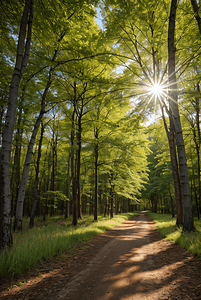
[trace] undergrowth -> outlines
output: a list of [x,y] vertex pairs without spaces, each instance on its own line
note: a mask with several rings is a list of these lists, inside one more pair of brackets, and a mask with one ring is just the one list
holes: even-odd
[[0,256],[0,279],[11,279],[18,277],[23,272],[31,269],[47,261],[51,258],[65,252],[70,248],[82,242],[90,240],[93,237],[115,226],[120,224],[124,221],[140,213],[124,213],[126,214],[115,215],[113,219],[109,219],[108,217],[99,217],[98,222],[94,222],[92,216],[83,216],[82,219],[78,221],[78,225],[74,226],[70,224],[70,220],[64,220],[58,217],[58,219],[52,218],[49,223],[46,221],[44,226],[42,220],[36,220],[36,226],[32,229],[28,229],[28,221],[24,220],[24,225],[25,229],[20,233],[14,233],[14,243],[12,247],[3,251]]
[[188,233],[189,232],[182,231],[182,228],[178,228],[176,225],[176,217],[174,218],[169,214],[160,214],[147,212],[147,214],[156,224],[157,228],[160,233],[162,237],[166,238],[168,240],[174,241],[174,243],[178,243],[182,248],[186,248],[189,252],[198,256],[201,257],[201,220],[194,220],[196,229],[196,230],[197,231]]

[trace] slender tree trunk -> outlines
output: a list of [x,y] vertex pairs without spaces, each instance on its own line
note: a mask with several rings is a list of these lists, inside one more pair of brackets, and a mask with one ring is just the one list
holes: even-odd
[[116,214],[119,214],[119,196],[117,194],[116,199]]
[[79,115],[78,120],[78,133],[77,135],[78,139],[77,144],[78,142],[77,159],[77,195],[78,213],[78,217],[80,220],[81,216],[81,196],[80,181],[80,177],[81,159],[81,136],[82,128],[81,119],[82,115]]
[[33,0],[27,0],[25,3],[24,11],[22,16],[18,40],[16,62],[14,70],[12,77],[9,94],[7,111],[5,124],[2,142],[0,165],[1,169],[0,170],[0,250],[7,246],[9,247],[12,243],[11,224],[11,210],[10,187],[10,156],[12,143],[12,139],[15,121],[16,107],[16,103],[20,82],[28,62],[30,50],[32,30],[33,12]]
[[114,187],[112,183],[113,179],[113,173],[111,173],[110,180],[110,209],[111,207],[110,212],[110,217],[113,218],[113,189]]
[[[53,129],[52,146],[52,164],[51,181],[50,190],[53,191],[55,191],[55,144],[54,129]],[[53,216],[54,214],[54,197],[55,196],[51,195],[51,203],[50,216]]]
[[17,200],[17,196],[20,183],[20,165],[21,147],[22,131],[20,127],[21,127],[22,113],[22,109],[20,106],[19,113],[17,123],[17,129],[16,138],[15,143],[16,141],[14,160],[14,164],[12,173],[11,186],[11,204],[12,202],[11,209],[11,215],[13,216],[15,212],[16,204]]
[[74,165],[74,134],[75,118],[75,105],[74,105],[72,117],[72,121],[71,138],[71,169],[72,187],[72,201],[73,219],[73,224],[74,226],[77,225],[77,200],[76,183],[76,177]]
[[110,217],[113,218],[113,207],[114,209],[113,201],[113,187],[111,187],[110,194],[110,200],[111,208],[110,213]]
[[103,197],[103,201],[104,209],[103,207],[104,211],[104,217],[106,217],[107,209],[107,188],[106,183],[107,185],[107,181],[108,180],[104,179],[104,188]]
[[94,210],[94,221],[97,221],[98,217],[98,149],[99,151],[98,142],[98,130],[96,127],[95,132],[95,147],[94,151],[95,153],[94,152],[95,158],[95,193]]
[[[196,125],[197,129],[198,141],[196,139],[196,134],[194,130],[194,140],[196,147],[198,162],[197,160],[198,178],[198,184],[199,188],[198,193],[199,197],[198,195],[199,201],[198,199],[199,205],[199,213],[201,213],[201,176],[200,159],[200,146],[201,142],[200,125],[200,106],[199,108],[200,101],[200,97],[196,97],[196,103],[195,107],[196,111]],[[198,81],[197,86],[197,91],[200,95],[200,85]]]
[[39,142],[38,151],[37,163],[36,168],[36,172],[34,186],[34,198],[32,206],[30,219],[29,228],[33,228],[34,226],[34,220],[36,209],[36,208],[38,201],[38,191],[39,175],[40,161],[41,155],[42,139],[43,141],[44,127],[42,121],[41,123],[41,134]]
[[171,100],[169,101],[170,105],[173,115],[175,127],[175,134],[178,154],[180,175],[183,198],[184,204],[183,202],[184,221],[183,226],[184,230],[188,231],[192,231],[195,229],[194,224],[193,218],[192,203],[190,195],[188,173],[184,142],[183,138],[181,125],[178,106],[178,94],[176,78],[175,67],[175,44],[174,40],[175,32],[175,24],[177,4],[177,0],[172,0],[169,20],[168,39],[168,55],[169,53],[168,66],[169,84],[172,89],[169,89],[169,96]]
[[69,153],[68,162],[67,178],[66,186],[67,184],[66,191],[66,195],[68,199],[66,202],[65,213],[65,219],[69,217],[69,210],[70,194],[70,186],[71,182],[70,173],[70,167],[71,153]]
[[[200,146],[197,141],[196,139],[196,135],[195,128],[192,128],[194,137],[193,139],[196,147],[197,157],[198,173],[198,179],[199,195],[199,199],[198,204],[199,202],[198,206],[199,208],[200,200]],[[192,160],[193,174],[193,179],[194,177],[194,169],[193,162]],[[196,206],[197,204],[197,192],[196,194]],[[198,213],[198,220],[199,218],[199,211]],[[196,179],[192,180],[195,181],[195,180]],[[192,157],[192,154],[191,155]],[[200,208],[199,209],[200,211]]]
[[170,153],[171,161],[172,171],[174,183],[175,196],[176,200],[177,210],[177,218],[176,223],[178,227],[182,226],[183,224],[183,214],[182,201],[182,197],[180,181],[180,176],[179,172],[178,165],[176,150],[174,135],[174,124],[173,117],[171,111],[169,111],[169,117],[170,127],[169,132],[167,126],[167,125],[162,107],[161,107],[164,126],[168,138]]
[[[5,112],[5,106],[4,105],[0,105],[0,145],[2,145],[2,141],[3,129],[4,125],[3,127],[3,119]],[[1,101],[3,102],[2,98]],[[1,154],[1,150],[0,152]]]
[[173,199],[171,194],[171,190],[170,185],[169,183],[169,190],[170,202],[171,206],[172,218],[176,217],[175,216],[174,204]]
[[196,188],[195,181],[194,165],[193,160],[191,149],[191,144],[190,147],[190,153],[192,165],[192,170],[193,180],[193,184],[191,184],[192,190],[193,191],[194,189],[194,191],[195,200],[196,204],[197,211],[198,221],[200,218],[199,204],[198,200]]

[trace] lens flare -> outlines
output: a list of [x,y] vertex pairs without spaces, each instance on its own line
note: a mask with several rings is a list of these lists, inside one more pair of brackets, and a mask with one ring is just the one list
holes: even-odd
[[152,86],[151,88],[150,86],[150,92],[156,96],[160,96],[163,91],[163,87],[159,84],[158,83],[154,83]]

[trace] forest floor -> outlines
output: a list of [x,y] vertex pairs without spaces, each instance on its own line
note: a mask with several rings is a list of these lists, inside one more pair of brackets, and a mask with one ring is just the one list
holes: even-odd
[[161,239],[153,221],[149,219],[144,213],[125,222],[93,238],[89,243],[85,243],[73,250],[74,256],[68,256],[64,255],[54,259],[29,273],[23,274],[16,284],[9,288],[9,283],[5,282],[0,285],[0,299],[3,300],[48,300],[53,299],[60,300],[81,300],[85,299],[92,300],[142,300],[156,299],[164,300],[168,299],[175,300],[201,300],[201,260],[172,242]]

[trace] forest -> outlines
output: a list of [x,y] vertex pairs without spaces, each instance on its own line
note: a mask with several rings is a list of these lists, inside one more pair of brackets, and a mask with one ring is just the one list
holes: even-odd
[[194,0],[101,0],[28,0],[24,1],[12,0],[2,0],[0,6],[1,60],[0,79],[0,242],[0,251],[13,244],[13,231],[23,231],[23,217],[29,217],[29,228],[33,228],[35,217],[42,217],[44,221],[50,216],[61,216],[65,219],[69,218],[74,226],[85,215],[92,215],[95,222],[102,215],[113,218],[114,214],[145,210],[176,215],[177,226],[189,232],[195,230],[194,218],[200,218],[201,208],[200,147],[201,143],[200,120],[200,69],[201,34],[200,1]]

